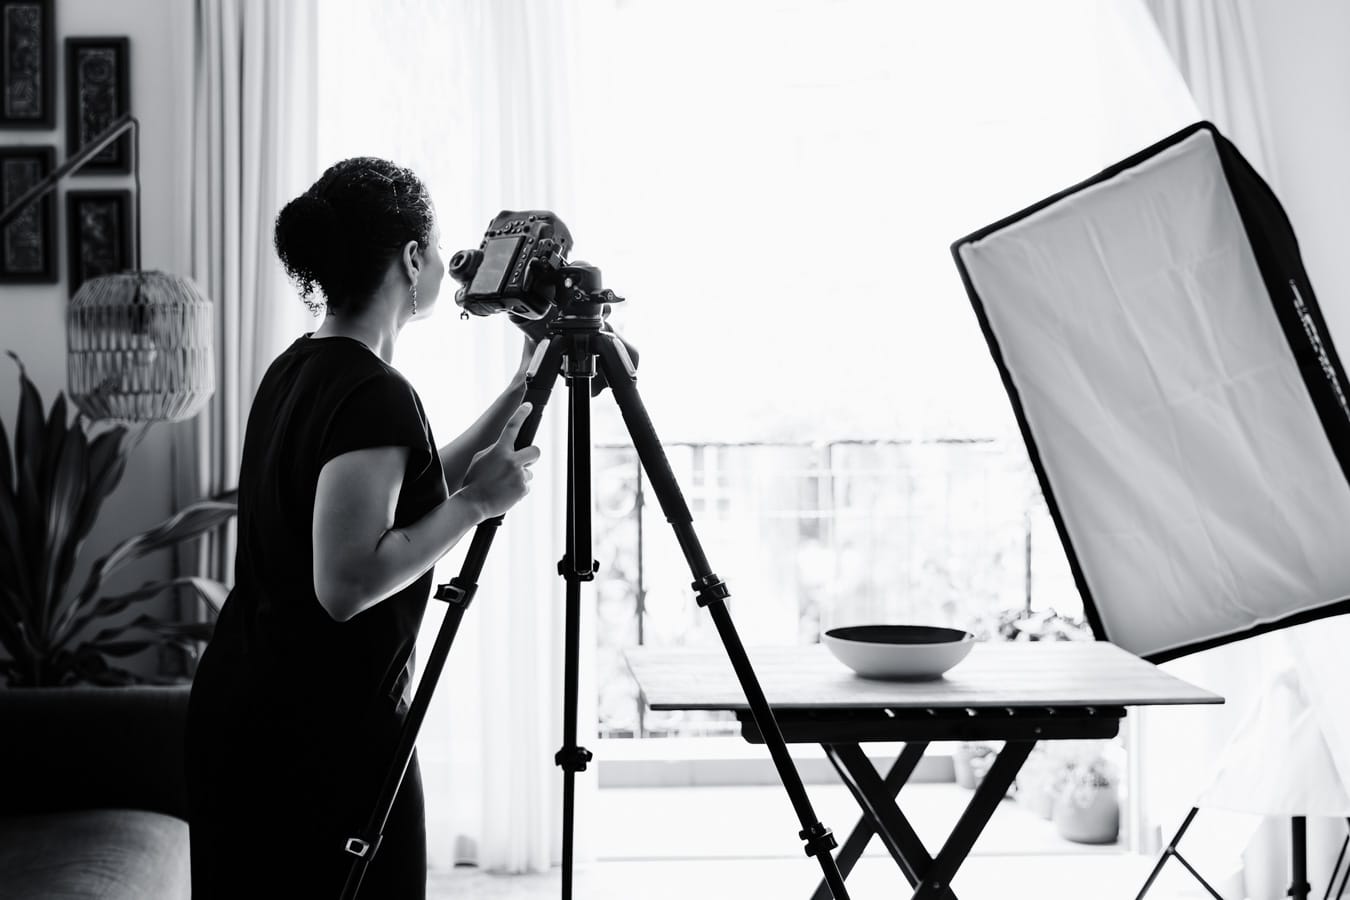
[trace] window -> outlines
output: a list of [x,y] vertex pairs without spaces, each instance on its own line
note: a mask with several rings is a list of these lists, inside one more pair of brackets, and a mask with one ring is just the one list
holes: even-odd
[[[447,252],[476,239],[502,201],[478,194],[478,134],[524,117],[567,117],[570,146],[518,146],[522,166],[568,156],[574,207],[559,210],[577,240],[573,256],[600,266],[607,286],[626,298],[611,320],[642,353],[639,387],[684,490],[713,567],[732,586],[732,613],[746,643],[815,642],[821,629],[849,622],[895,620],[966,625],[999,609],[1029,604],[1077,613],[1078,598],[1038,492],[1002,386],[949,254],[951,241],[1069,185],[1196,118],[1188,96],[1140,48],[1154,37],[1131,4],[1053,0],[1012,4],[993,0],[905,4],[875,0],[804,0],[743,2],[632,0],[567,4],[572,32],[504,42],[525,53],[549,38],[567,42],[566,103],[536,102],[528,110],[491,108],[475,100],[483,42],[493,40],[478,4],[352,0],[323,16],[321,156],[326,160],[364,152],[396,157],[425,175],[439,201]],[[719,718],[643,714],[622,662],[622,649],[640,643],[716,643],[716,635],[689,593],[687,569],[637,467],[618,413],[606,396],[594,405],[596,456],[599,728],[609,736],[727,733]],[[443,361],[456,312],[448,302],[439,322],[419,330],[408,365],[418,382],[479,377],[471,360]],[[463,418],[451,391],[426,396],[430,417]],[[523,30],[535,6],[503,18]],[[419,380],[417,353],[437,359]]]

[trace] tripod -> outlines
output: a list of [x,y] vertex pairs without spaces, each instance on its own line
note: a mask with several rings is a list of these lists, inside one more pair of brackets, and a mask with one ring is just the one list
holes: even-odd
[[[724,602],[731,596],[725,583],[712,571],[692,526],[692,517],[636,387],[636,371],[618,336],[602,330],[604,305],[620,299],[600,287],[600,270],[578,263],[558,269],[560,310],[537,348],[527,376],[524,401],[534,405],[519,434],[517,450],[531,444],[553,386],[561,373],[569,386],[565,555],[557,567],[566,584],[564,704],[564,742],[554,759],[564,774],[562,872],[562,900],[572,898],[573,824],[576,773],[584,771],[593,754],[577,744],[578,670],[581,583],[593,580],[598,564],[593,560],[591,540],[590,403],[594,378],[603,377],[611,389],[643,466],[693,575],[698,604],[709,612],[802,827],[799,833],[806,854],[817,858],[834,900],[848,900],[842,877],[830,851],[837,846],[831,831],[819,822]],[[377,850],[391,808],[413,752],[416,737],[461,620],[476,591],[477,581],[502,516],[483,521],[477,528],[459,575],[436,590],[435,597],[450,604],[407,716],[374,809],[363,830],[345,841],[344,849],[351,867],[342,895],[345,900],[356,897],[366,868]]]

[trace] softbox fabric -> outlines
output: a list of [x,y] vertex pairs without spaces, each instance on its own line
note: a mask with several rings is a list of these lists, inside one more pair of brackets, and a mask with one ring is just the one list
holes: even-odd
[[953,254],[1013,407],[1095,634],[1141,656],[1159,661],[1283,626],[1350,610],[1350,419],[1343,371],[1315,300],[1288,219],[1270,189],[1212,124],[1201,121],[1080,184],[952,244]]

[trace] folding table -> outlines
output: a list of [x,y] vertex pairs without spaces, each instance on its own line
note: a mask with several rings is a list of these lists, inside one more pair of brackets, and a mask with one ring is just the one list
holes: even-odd
[[[880,838],[912,886],[914,900],[956,900],[950,883],[1038,740],[1113,738],[1128,706],[1223,703],[1223,698],[1162,672],[1159,668],[1107,642],[977,642],[969,656],[939,680],[906,682],[858,678],[821,645],[749,649],[749,655],[787,743],[819,743],[864,813],[837,853],[838,867],[846,877],[873,835]],[[1006,743],[941,848],[932,856],[901,809],[897,796],[932,741],[998,740]],[[729,662],[719,650],[695,648],[636,648],[625,655],[648,705],[654,710],[730,710],[737,714],[746,741],[763,743]],[[883,778],[859,746],[868,741],[904,742],[903,750]],[[812,900],[827,900],[829,892],[822,882]]]

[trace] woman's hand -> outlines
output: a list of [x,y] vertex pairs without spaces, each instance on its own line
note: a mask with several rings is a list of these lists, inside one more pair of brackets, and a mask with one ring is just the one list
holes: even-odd
[[478,506],[485,519],[503,514],[528,494],[528,484],[532,476],[529,467],[540,458],[540,449],[531,445],[516,451],[515,446],[520,431],[532,408],[532,403],[523,403],[511,416],[497,441],[475,455],[466,472],[461,495]]

